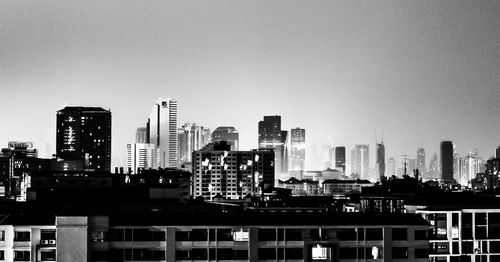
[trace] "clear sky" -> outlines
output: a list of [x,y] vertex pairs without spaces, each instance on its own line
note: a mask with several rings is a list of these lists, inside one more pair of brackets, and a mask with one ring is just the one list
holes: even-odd
[[66,105],[100,106],[111,109],[113,116],[113,154],[116,160],[125,157],[125,143],[133,141],[136,128],[145,124],[153,103],[159,96],[178,99],[180,124],[189,120],[213,129],[220,125],[235,126],[240,132],[240,146],[244,149],[255,148],[257,144],[257,122],[265,115],[281,115],[283,128],[305,127],[308,144],[331,141],[335,145],[346,145],[349,149],[356,143],[369,143],[373,153],[375,134],[380,138],[383,132],[387,156],[416,155],[416,147],[426,147],[428,161],[433,153],[437,151],[441,140],[454,140],[461,155],[479,146],[481,156],[489,157],[500,142],[500,1],[450,1],[446,0],[372,1],[271,1],[267,0],[247,1],[135,1],[35,1],[1,0],[0,8],[0,147],[13,139],[34,141],[43,156],[47,153],[46,141],[55,141],[55,111]]

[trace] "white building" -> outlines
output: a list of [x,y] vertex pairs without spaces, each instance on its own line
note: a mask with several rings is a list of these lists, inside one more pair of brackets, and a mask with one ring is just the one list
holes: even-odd
[[160,159],[159,158],[158,150],[154,144],[140,143],[135,143],[131,144],[127,144],[127,169],[131,170],[133,174],[136,173],[138,169],[147,169],[151,168],[154,169],[158,168]]
[[160,163],[159,167],[163,168],[168,167],[177,167],[178,161],[178,146],[177,123],[177,102],[168,98],[167,99],[159,98],[153,106],[148,122],[148,126],[150,143],[155,145],[158,148]]

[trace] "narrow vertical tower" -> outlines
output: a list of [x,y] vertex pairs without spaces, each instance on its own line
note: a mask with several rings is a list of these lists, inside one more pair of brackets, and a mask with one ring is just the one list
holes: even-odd
[[157,148],[160,167],[162,168],[171,167],[177,167],[178,161],[178,155],[177,112],[177,102],[169,98],[166,99],[160,98],[154,104],[148,121],[149,137],[149,143],[154,144]]

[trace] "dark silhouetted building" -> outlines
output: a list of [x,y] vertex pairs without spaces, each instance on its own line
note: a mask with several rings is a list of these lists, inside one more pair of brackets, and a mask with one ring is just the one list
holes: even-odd
[[346,151],[345,147],[335,147],[335,167],[337,168],[341,168],[345,175],[346,163]]
[[441,154],[441,179],[448,182],[453,180],[454,179],[453,172],[454,152],[453,143],[450,141],[442,141],[440,146]]
[[57,112],[57,127],[56,144],[57,158],[72,164],[80,162],[84,170],[99,170],[110,171],[111,167],[111,112],[99,107],[66,107]]
[[287,144],[287,138],[288,132],[281,130],[281,116],[276,115],[274,116],[264,116],[263,121],[259,121],[258,126],[258,143],[260,148],[274,149],[275,153],[275,167],[276,173],[288,173]]
[[499,159],[500,157],[500,145],[499,145],[496,150],[496,158]]
[[212,138],[211,142],[215,142],[226,141],[230,144],[232,152],[233,151],[238,151],[239,149],[239,134],[237,130],[233,127],[229,126],[220,126],[215,129],[212,133]]
[[297,128],[293,129],[291,129],[291,169],[294,170],[304,170],[305,168],[305,129]]
[[384,176],[385,178],[385,167],[386,169],[385,160],[385,147],[383,143],[382,141],[382,143],[375,145],[377,146],[376,159],[377,168],[378,168],[379,179],[382,179]]

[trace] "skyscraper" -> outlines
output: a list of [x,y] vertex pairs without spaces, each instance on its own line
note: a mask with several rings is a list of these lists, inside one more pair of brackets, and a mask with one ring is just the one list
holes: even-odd
[[177,167],[178,163],[178,151],[177,116],[177,102],[169,98],[165,99],[159,98],[154,104],[147,124],[149,139],[148,143],[154,144],[158,150],[161,168],[172,167]]
[[136,133],[136,143],[148,143],[149,140],[148,137],[149,134],[148,133],[147,127],[138,127]]
[[500,145],[499,145],[496,150],[496,158],[499,159],[500,159]]
[[442,141],[440,146],[441,154],[441,179],[444,181],[453,181],[453,165],[454,159],[453,161],[454,156],[453,143],[450,141]]
[[346,151],[345,147],[335,147],[335,167],[337,168],[341,168],[345,175],[346,169]]
[[379,179],[380,177],[381,181],[384,176],[385,178],[385,147],[383,143],[383,142],[379,144],[377,142],[376,147],[377,145],[376,163],[378,168]]
[[58,159],[73,161],[81,161],[83,169],[88,170],[96,170],[111,171],[111,112],[99,107],[66,107],[57,112],[57,118],[56,150]]
[[259,121],[258,126],[258,140],[259,148],[269,148],[274,149],[275,153],[275,165],[276,173],[288,173],[287,152],[287,137],[288,131],[281,131],[281,117],[277,115],[273,116],[264,116],[263,121]]
[[419,171],[420,177],[426,177],[425,157],[425,149],[423,148],[418,148],[417,151],[417,167],[416,167]]
[[179,158],[180,164],[192,162],[192,153],[200,149],[204,146],[209,143],[210,139],[210,129],[202,126],[199,126],[194,123],[185,123],[182,127],[178,129]]
[[361,145],[355,145],[355,147],[351,152],[351,172],[356,175],[360,177],[358,178],[365,179],[369,179],[369,172],[368,174],[369,166],[369,145],[363,144],[359,144]]
[[238,151],[239,149],[239,134],[237,130],[234,127],[230,126],[220,126],[215,129],[212,133],[212,138],[211,142],[214,142],[227,141],[228,143],[231,147],[231,151]]
[[291,129],[291,170],[304,170],[305,168],[305,129],[297,128],[293,129]]

